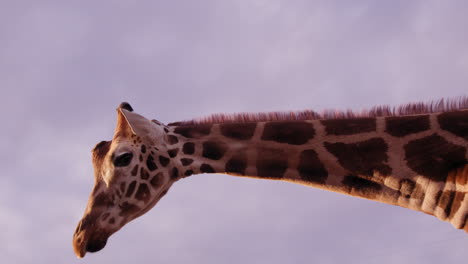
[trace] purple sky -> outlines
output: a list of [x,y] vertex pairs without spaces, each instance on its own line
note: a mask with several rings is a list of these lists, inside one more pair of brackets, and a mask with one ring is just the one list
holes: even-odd
[[116,120],[115,108],[122,101],[129,101],[136,112],[166,123],[221,112],[263,111],[338,108],[360,109],[379,104],[399,104],[408,102],[466,95],[468,79],[468,29],[467,1],[330,1],[293,0],[211,1],[19,1],[0,2],[0,82],[3,110],[0,165],[3,171],[0,180],[0,257],[3,263],[134,263],[305,263],[464,263],[468,257],[468,235],[433,217],[405,209],[288,183],[240,178],[222,175],[200,175],[178,182],[154,209],[126,226],[110,238],[104,250],[79,260],[74,256],[71,243],[73,231],[84,210],[93,182],[90,150],[98,141],[111,138]]

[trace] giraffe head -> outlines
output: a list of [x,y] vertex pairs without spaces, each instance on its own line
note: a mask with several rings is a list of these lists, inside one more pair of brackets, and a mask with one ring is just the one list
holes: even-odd
[[104,247],[109,236],[117,231],[127,223],[143,214],[153,207],[167,191],[174,181],[179,179],[175,162],[168,157],[168,142],[175,140],[167,136],[167,127],[156,120],[151,121],[133,112],[131,106],[127,103],[122,103],[117,109],[117,124],[112,141],[103,141],[97,144],[92,152],[92,158],[95,174],[95,182],[83,217],[76,228],[73,239],[73,246],[77,257],[83,257],[88,252],[99,251]]

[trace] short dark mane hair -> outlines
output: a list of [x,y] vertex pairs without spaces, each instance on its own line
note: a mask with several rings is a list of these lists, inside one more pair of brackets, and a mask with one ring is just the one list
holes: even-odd
[[343,119],[388,116],[402,116],[423,114],[454,111],[468,109],[468,96],[462,96],[454,99],[447,99],[443,98],[438,100],[427,102],[414,102],[394,107],[386,105],[375,106],[368,110],[363,110],[359,112],[350,110],[342,111],[331,109],[325,110],[319,113],[312,110],[277,112],[253,113],[245,112],[232,114],[220,113],[214,114],[204,117],[183,121],[170,123],[169,126],[189,126],[205,124],[230,123],[246,123],[251,122],[274,121],[303,120],[330,119]]

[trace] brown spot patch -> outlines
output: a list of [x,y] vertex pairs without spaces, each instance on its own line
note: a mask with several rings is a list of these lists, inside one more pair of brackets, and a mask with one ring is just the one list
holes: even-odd
[[259,177],[271,178],[278,179],[283,177],[286,170],[288,166],[288,162],[286,153],[280,149],[276,149],[260,148],[258,151],[256,164],[257,168],[257,173]]
[[184,175],[187,176],[191,176],[193,174],[193,170],[188,170],[186,171],[185,171]]
[[263,134],[261,139],[264,140],[276,141],[277,142],[295,145],[305,144],[309,139],[313,138],[315,134],[315,130],[312,124],[310,123],[299,121],[289,121],[287,122],[270,122],[265,124]]
[[194,153],[195,149],[195,144],[191,142],[188,142],[183,145],[183,150],[184,154],[189,154],[189,155]]
[[177,137],[173,135],[168,135],[166,138],[166,140],[169,145],[173,145],[177,143],[179,142],[177,141],[179,141]]
[[247,164],[247,158],[245,154],[246,153],[238,153],[226,162],[225,171],[234,174],[245,175],[245,171]]
[[401,180],[400,181],[400,186],[399,191],[402,196],[408,199],[411,198],[411,194],[412,194],[416,186],[416,184],[414,181],[407,179],[403,179]]
[[150,197],[150,191],[147,185],[143,183],[141,183],[138,188],[137,193],[136,191],[135,198],[138,200],[146,202],[144,203],[148,202],[148,201]]
[[422,202],[424,200],[425,196],[425,191],[422,187],[422,186],[413,181],[409,179],[402,179],[401,181],[400,179],[399,195],[407,199],[411,199],[409,198],[415,199]]
[[203,143],[203,149],[202,156],[206,158],[214,160],[218,160],[222,158],[224,154],[227,149],[227,145],[226,144],[222,142],[207,141]]
[[168,160],[170,159],[164,156],[159,156],[159,161],[162,166],[165,167],[168,165],[170,160]]
[[204,165],[203,163],[200,167],[200,172],[205,173],[213,173],[215,172],[213,168],[209,165],[204,163]]
[[438,191],[436,195],[435,196],[435,204],[437,205],[438,204],[442,194],[442,191]]
[[321,122],[325,127],[326,133],[329,135],[349,135],[368,132],[376,131],[376,118],[354,118],[352,119],[335,119],[321,120]]
[[237,124],[231,123],[227,123],[225,124],[221,124],[220,127],[221,134],[226,137],[241,140],[246,140],[252,138],[253,135],[256,127],[256,123],[235,123]]
[[383,175],[387,175],[391,174],[392,170],[386,163],[388,159],[387,152],[388,148],[387,144],[382,138],[373,138],[368,140],[350,144],[338,143],[331,143],[325,142],[326,149],[335,156],[336,156],[341,166],[353,174],[372,176],[376,170]]
[[157,165],[155,164],[154,159],[152,155],[148,155],[147,161],[146,162],[147,168],[151,171],[153,171],[157,169]]
[[137,165],[135,165],[131,172],[132,177],[133,176],[136,176],[137,175],[139,166]]
[[181,126],[177,127],[174,129],[174,133],[176,133],[188,138],[198,138],[209,134],[211,129],[211,125],[209,124],[200,124],[202,125],[192,126]]
[[125,192],[126,182],[121,182],[120,187],[120,192],[123,193]]
[[168,154],[171,158],[175,158],[173,157],[177,156],[179,149],[170,149],[172,150],[168,150]]
[[115,224],[115,219],[113,216],[111,219],[110,217],[109,224]]
[[463,219],[462,222],[461,226],[458,228],[462,229],[465,229],[465,230],[467,233],[468,231],[467,229],[466,231],[465,226],[466,228],[466,224],[468,220],[468,214],[465,214]]
[[102,220],[104,221],[108,220],[107,219],[110,215],[110,214],[108,211],[106,214],[105,212],[102,216]]
[[111,197],[105,192],[100,192],[93,200],[93,207],[108,207],[113,205],[113,203]]
[[138,182],[134,181],[129,184],[129,185],[125,196],[128,197],[130,197],[133,193],[135,189],[137,183]]
[[374,182],[354,175],[347,175],[342,182],[345,186],[349,187],[349,192],[353,194],[355,194],[362,197],[371,198],[375,198],[376,196],[382,188],[380,184]]
[[124,202],[119,206],[121,210],[121,211],[119,214],[119,216],[122,216],[131,215],[135,213],[136,213],[141,210],[141,208],[134,204],[128,202]]
[[141,147],[141,151],[142,153],[146,153],[146,145],[142,145]]
[[141,167],[140,171],[140,175],[141,179],[145,180],[149,178],[149,173],[145,168]]
[[414,189],[411,195],[411,198],[416,199],[420,201],[423,201],[425,197],[426,192],[421,185],[417,184],[416,184]]
[[177,168],[175,167],[174,167],[171,172],[171,179],[177,179],[179,177],[179,173]]
[[185,166],[189,165],[193,163],[193,159],[186,158],[182,158],[181,161],[182,165]]
[[459,192],[455,191],[455,193],[452,205],[451,212],[449,215],[450,219],[451,218],[454,216],[461,206],[462,203],[465,197],[466,192]]
[[161,172],[158,173],[154,176],[153,177],[150,182],[151,186],[156,189],[160,187],[161,186],[162,186],[163,173]]
[[384,120],[386,120],[386,128],[385,132],[393,136],[398,137],[402,137],[407,135],[424,131],[430,129],[430,123],[428,115],[420,115],[418,116],[402,116],[388,117]]
[[452,209],[453,201],[455,197],[455,193],[457,192],[451,191],[445,191],[447,192],[443,192],[438,202],[438,206],[445,210],[444,211],[446,216],[449,216]]
[[314,150],[310,149],[308,150],[304,150],[300,155],[300,159],[298,167],[298,171],[301,177],[304,181],[320,183],[325,183],[326,179],[327,179],[328,173],[319,159],[317,154]]
[[467,140],[468,140],[468,111],[454,111],[456,112],[451,112],[443,113],[438,116],[438,120],[441,128]]
[[411,141],[404,147],[405,153],[405,157],[408,167],[415,171],[417,173],[437,182],[446,181],[449,171],[457,168],[467,163],[465,155],[466,151],[464,147],[452,144],[436,134],[424,138]]

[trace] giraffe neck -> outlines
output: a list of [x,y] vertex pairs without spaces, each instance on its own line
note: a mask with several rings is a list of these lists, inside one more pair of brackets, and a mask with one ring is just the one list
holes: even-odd
[[240,176],[288,181],[404,207],[434,215],[445,221],[450,221],[456,228],[464,228],[467,220],[468,204],[465,198],[468,170],[466,166],[468,157],[468,111],[451,112],[409,116],[319,120],[208,124],[171,127],[173,135],[179,138],[176,144],[181,148],[180,165],[185,176],[202,173],[224,173]]

